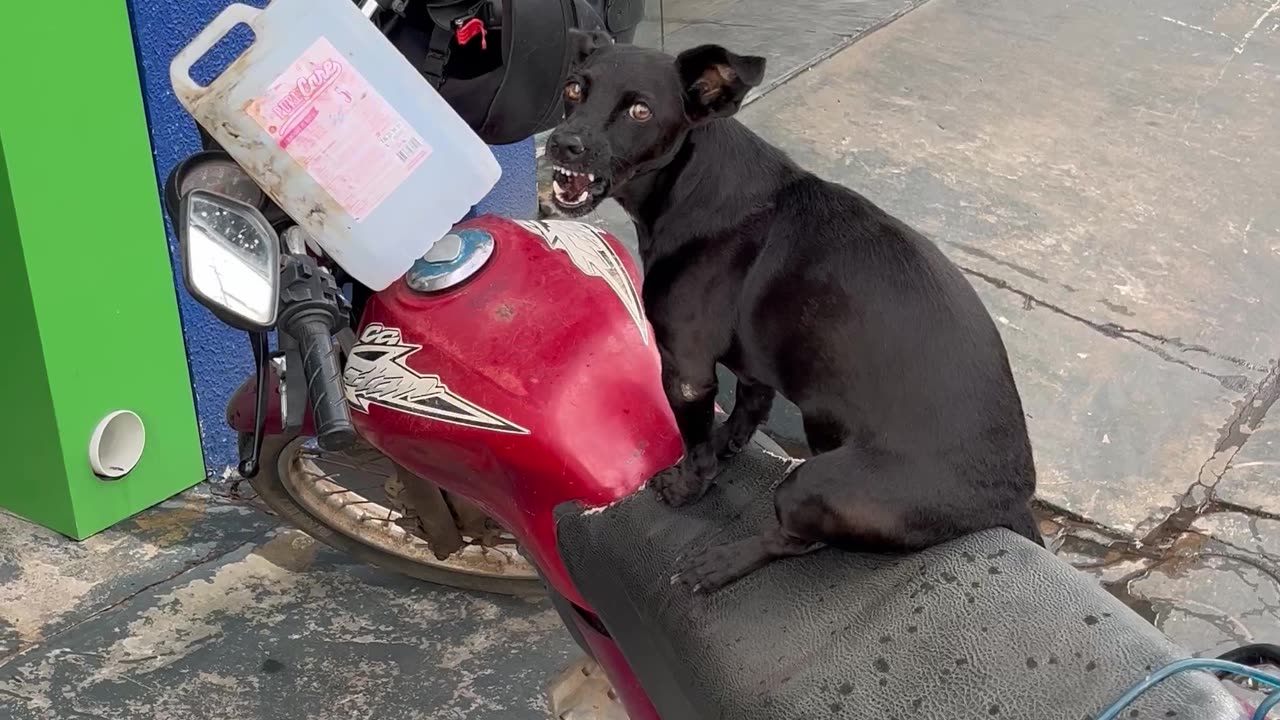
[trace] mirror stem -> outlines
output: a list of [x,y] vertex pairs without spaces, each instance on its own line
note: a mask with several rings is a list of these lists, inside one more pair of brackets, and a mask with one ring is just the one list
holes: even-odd
[[255,477],[258,472],[267,416],[269,384],[269,365],[270,361],[269,344],[269,335],[265,332],[249,332],[256,368],[255,415],[252,443],[249,457],[242,458],[239,469],[240,475],[245,478]]

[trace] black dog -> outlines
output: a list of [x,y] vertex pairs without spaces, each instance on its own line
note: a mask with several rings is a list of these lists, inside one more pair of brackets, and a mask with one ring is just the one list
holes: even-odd
[[[567,117],[546,144],[555,167],[554,203],[567,215],[584,215],[606,197],[616,198],[636,223],[645,275],[643,299],[661,353],[664,385],[685,444],[685,459],[650,482],[666,503],[681,505],[701,497],[718,471],[718,459],[742,449],[769,412],[776,391],[798,404],[813,457],[793,471],[775,490],[778,525],[756,539],[710,548],[683,567],[681,580],[706,592],[722,586],[779,557],[800,554],[822,544],[865,550],[914,551],[981,529],[1003,526],[1041,542],[1028,505],[1035,488],[1034,464],[1019,395],[998,330],[970,284],[933,243],[856,193],[813,176],[731,117],[764,74],[764,58],[738,56],[718,46],[701,46],[674,57],[655,51],[611,43],[597,35],[577,35],[579,60],[565,89]],[[737,401],[726,424],[712,429],[718,362],[737,375]]]

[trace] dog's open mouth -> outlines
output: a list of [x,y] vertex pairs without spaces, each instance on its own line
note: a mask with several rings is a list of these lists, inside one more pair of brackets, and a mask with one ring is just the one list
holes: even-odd
[[575,171],[556,165],[553,169],[553,176],[552,193],[555,204],[563,209],[570,210],[583,208],[590,204],[603,184],[594,174]]

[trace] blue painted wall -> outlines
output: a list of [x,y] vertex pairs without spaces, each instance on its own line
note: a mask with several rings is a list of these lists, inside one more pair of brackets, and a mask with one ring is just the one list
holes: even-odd
[[[169,86],[168,67],[171,60],[231,0],[126,0],[131,14],[157,174],[157,190],[177,162],[200,148],[195,124],[182,109]],[[166,217],[170,254],[175,264],[175,278],[207,468],[212,475],[220,475],[237,461],[236,439],[226,425],[224,410],[229,396],[251,372],[251,355],[245,334],[230,330],[190,297],[182,286],[173,231]],[[536,210],[536,165],[532,140],[514,145],[495,148],[495,153],[503,168],[503,179],[491,194],[476,211],[518,217],[532,217]],[[264,6],[264,0],[243,0],[246,4]]]

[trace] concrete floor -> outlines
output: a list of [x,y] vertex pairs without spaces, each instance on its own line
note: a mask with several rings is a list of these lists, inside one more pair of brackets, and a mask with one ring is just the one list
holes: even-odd
[[71,543],[0,512],[0,719],[13,720],[109,719],[114,720],[283,720],[287,718],[441,720],[547,718],[544,685],[577,651],[547,603],[447,590],[360,565],[243,502],[213,495],[205,488],[185,494],[85,542]]
[[637,32],[636,42],[675,54],[701,44],[715,43],[766,57],[770,68],[768,79],[757,91],[767,92],[850,44],[866,32],[887,23],[920,5],[924,0],[796,0],[782,4],[769,0],[647,0],[645,22]]
[[[1002,328],[1030,420],[1041,478],[1045,525],[1064,558],[1084,568],[1176,640],[1203,654],[1245,641],[1280,641],[1280,438],[1273,405],[1280,396],[1280,4],[1270,0],[1171,0],[1160,5],[1110,0],[930,0],[804,1],[782,10],[759,0],[666,3],[668,50],[712,40],[770,57],[770,83],[743,112],[744,121],[817,173],[857,189],[934,238],[966,271]],[[0,513],[0,718],[246,719],[251,718],[545,718],[541,687],[574,653],[546,605],[448,591],[386,575],[326,550],[253,508],[205,490],[178,498],[86,543],[72,544]],[[783,407],[772,426],[782,439],[799,439],[797,419]],[[598,218],[626,238],[630,232],[615,206]]]

